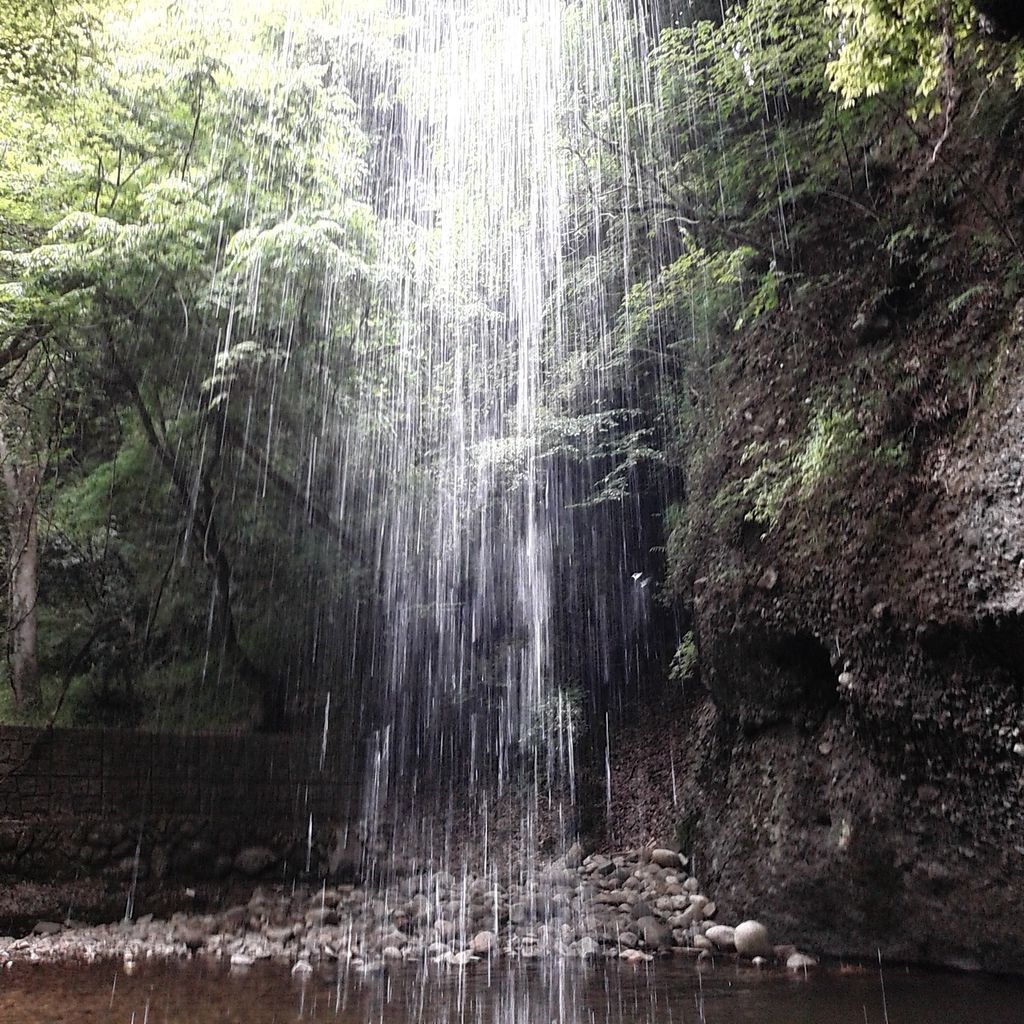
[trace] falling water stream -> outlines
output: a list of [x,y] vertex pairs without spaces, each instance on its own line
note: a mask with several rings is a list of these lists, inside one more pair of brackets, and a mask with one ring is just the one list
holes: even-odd
[[[476,837],[478,861],[530,871],[540,834],[564,848],[576,827],[576,741],[582,713],[581,679],[594,694],[624,689],[643,641],[643,616],[636,606],[638,543],[622,523],[621,499],[613,512],[578,511],[592,483],[572,475],[557,458],[570,419],[612,415],[605,381],[613,355],[601,277],[577,285],[580,255],[569,250],[573,224],[598,238],[610,192],[625,220],[637,206],[629,131],[651,132],[654,107],[645,59],[653,19],[643,8],[620,0],[411,0],[403,5],[402,68],[391,84],[397,99],[385,170],[375,185],[374,205],[382,212],[389,263],[404,268],[389,297],[398,340],[384,356],[374,352],[374,369],[386,382],[383,394],[367,392],[362,412],[344,425],[343,460],[375,496],[380,529],[374,538],[381,596],[371,695],[363,712],[368,740],[360,829],[373,870],[382,851],[411,850],[423,857],[453,858],[453,830]],[[491,815],[516,800],[518,851],[492,847]],[[597,145],[615,153],[616,174],[610,182],[582,157]],[[570,671],[559,633],[572,618],[575,667]],[[629,251],[604,255],[621,263],[628,287]],[[624,108],[645,110],[640,124],[627,125]],[[617,582],[606,588],[591,566],[595,563]],[[557,391],[572,386],[571,402]]]

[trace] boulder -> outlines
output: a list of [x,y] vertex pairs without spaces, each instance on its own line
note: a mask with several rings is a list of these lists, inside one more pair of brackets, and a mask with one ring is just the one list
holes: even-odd
[[636,963],[650,961],[654,959],[652,955],[636,949],[625,949],[620,952],[619,957],[629,963]]
[[386,932],[380,937],[380,944],[382,947],[393,946],[401,948],[408,943],[408,936],[397,928]]
[[578,842],[573,844],[564,856],[565,867],[572,870],[578,869],[582,863],[584,858],[584,854],[582,846]]
[[585,859],[583,866],[587,873],[600,876],[607,875],[615,869],[614,863],[610,858],[600,854],[592,854]]
[[541,883],[556,888],[574,888],[578,882],[578,877],[575,871],[555,865],[551,865],[542,872],[540,876]]
[[801,952],[794,952],[786,959],[786,966],[788,970],[797,971],[806,970],[817,966],[818,962],[815,958]]
[[734,929],[733,939],[736,950],[740,955],[752,958],[757,956],[768,957],[773,954],[773,947],[769,940],[768,930],[763,924],[754,920],[748,920],[743,922]]
[[483,930],[476,933],[471,942],[471,949],[472,953],[480,956],[488,956],[497,951],[498,941],[497,936],[493,931],[487,930]]
[[205,946],[207,940],[207,936],[202,928],[195,925],[184,928],[180,933],[180,939],[190,952],[195,952]]
[[272,850],[258,845],[242,849],[234,859],[233,864],[235,870],[247,877],[255,877],[261,874],[278,859]]
[[735,930],[732,926],[716,925],[707,929],[705,936],[717,949],[725,951],[734,951],[736,947],[735,944]]
[[635,926],[647,947],[661,949],[670,947],[673,941],[670,929],[654,916],[643,916],[636,921]]
[[678,853],[662,848],[656,848],[651,853],[650,858],[653,863],[660,867],[664,868],[679,869],[682,865],[682,859]]

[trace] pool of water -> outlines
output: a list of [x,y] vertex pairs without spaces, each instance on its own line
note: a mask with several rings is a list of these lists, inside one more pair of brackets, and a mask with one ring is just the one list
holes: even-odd
[[664,961],[636,968],[617,964],[590,967],[561,963],[478,966],[468,970],[399,968],[365,976],[350,970],[293,979],[286,968],[265,964],[240,972],[214,963],[144,964],[127,974],[123,963],[66,966],[20,965],[0,973],[0,1020],[5,1024],[280,1024],[296,1021],[333,1021],[351,1024],[481,1024],[512,1022],[535,1024],[656,1022],[660,1024],[958,1024],[1021,1024],[1024,1020],[1024,983],[1012,979],[917,972],[895,967],[852,975],[825,968],[805,977],[719,965],[714,968]]

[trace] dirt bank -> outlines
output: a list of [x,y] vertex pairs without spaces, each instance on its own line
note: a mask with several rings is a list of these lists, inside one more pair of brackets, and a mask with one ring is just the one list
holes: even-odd
[[[824,201],[799,212],[804,236],[778,307],[751,329],[722,338],[709,407],[691,429],[686,484],[670,545],[669,591],[690,621],[697,655],[686,713],[669,717],[660,711],[617,737],[612,842],[618,845],[681,826],[727,914],[755,905],[775,927],[823,951],[887,956],[1024,972],[1024,932],[1019,911],[1024,881],[1024,305],[1021,301],[1022,257],[1004,238],[1019,233],[1021,170],[1005,152],[965,145],[933,168],[912,147],[877,176],[884,184],[863,195],[864,216]],[[987,180],[970,192],[953,186],[976,165],[989,167]]]

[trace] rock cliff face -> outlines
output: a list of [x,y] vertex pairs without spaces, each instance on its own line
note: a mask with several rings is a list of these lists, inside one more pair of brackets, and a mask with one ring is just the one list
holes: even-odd
[[[798,942],[825,952],[888,956],[1024,972],[1024,471],[1024,315],[1020,253],[996,237],[1019,229],[1021,172],[992,153],[986,195],[1005,204],[1001,226],[972,199],[940,203],[941,182],[920,176],[909,186],[893,184],[872,222],[835,210],[804,211],[814,239],[802,258],[815,283],[796,287],[762,325],[729,343],[717,371],[714,407],[698,428],[682,526],[670,540],[674,591],[690,611],[700,664],[685,714],[670,725],[651,723],[636,741],[620,737],[615,799],[648,801],[644,814],[624,814],[612,843],[634,842],[682,824],[727,915],[756,914]],[[675,804],[663,752],[675,749]],[[981,159],[981,153],[960,152],[950,162]]]

